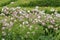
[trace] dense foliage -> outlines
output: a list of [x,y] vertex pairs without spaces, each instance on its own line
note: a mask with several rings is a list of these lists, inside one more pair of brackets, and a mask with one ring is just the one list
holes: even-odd
[[[55,1],[57,0],[1,0],[0,3],[0,7],[8,5],[9,6],[11,7],[15,6],[13,7],[20,6],[26,6],[27,8],[27,6],[31,7],[38,6],[55,6],[53,7],[58,6],[60,6],[60,0]],[[13,5],[10,3],[12,2],[16,2],[14,3],[13,4]]]

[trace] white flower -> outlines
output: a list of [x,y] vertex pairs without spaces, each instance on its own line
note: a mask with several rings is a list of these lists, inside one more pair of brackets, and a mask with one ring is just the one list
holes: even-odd
[[28,24],[28,21],[24,22],[27,24]]
[[58,24],[55,24],[55,26],[58,26]]
[[39,20],[37,21],[41,22],[43,21]]
[[54,28],[55,31],[59,29],[58,28]]
[[13,22],[10,21],[10,27],[13,26]]
[[8,10],[10,9],[7,7],[3,7],[2,12],[6,14],[10,13],[9,12]]
[[2,30],[6,29],[4,28],[6,27],[2,27]]
[[40,6],[36,6],[36,9],[40,8],[38,7]]
[[5,23],[4,26],[9,26],[9,23]]
[[15,8],[10,8],[11,11],[15,11]]
[[9,12],[7,11],[5,11],[5,14],[9,14]]
[[55,24],[55,20],[50,20],[51,25],[52,24]]
[[37,22],[33,20],[32,23],[36,24],[35,23]]
[[25,23],[26,22],[21,23],[24,25]]
[[38,20],[35,21],[38,22]]
[[27,32],[27,34],[30,34],[30,32]]
[[46,14],[46,18],[48,19],[53,17],[49,14]]
[[45,15],[45,10],[41,10],[43,11],[39,11],[40,15]]
[[30,10],[26,11],[30,13]]
[[5,40],[3,37],[2,40]]
[[6,32],[2,31],[3,36],[7,35],[6,34]]
[[20,9],[22,7],[17,7],[15,8]]
[[45,10],[40,11],[43,13],[45,13]]
[[13,14],[17,15],[17,12],[15,11],[11,14]]
[[28,18],[30,16],[28,14],[24,17]]
[[18,25],[21,27],[22,27],[22,24]]
[[36,19],[33,20],[37,21],[37,17]]
[[6,21],[7,21],[7,19],[3,19]]
[[19,14],[23,14],[22,11],[19,11]]
[[53,25],[49,25],[48,28],[53,28]]
[[43,27],[45,24],[43,21],[42,23]]
[[52,13],[51,15],[53,16],[55,14]]
[[54,12],[56,10],[53,8],[51,8],[50,11]]
[[30,28],[34,27],[30,25]]
[[41,16],[38,16],[38,18],[41,18]]
[[3,13],[0,14],[1,15],[5,16],[5,14]]
[[16,2],[11,2],[11,4],[14,4]]
[[22,25],[27,24],[28,24],[28,21],[26,21],[22,23],[24,24]]
[[30,25],[29,30],[32,30],[32,26],[31,27]]
[[11,17],[11,21],[12,20],[15,18]]
[[60,14],[56,14],[56,17],[60,17]]
[[7,10],[10,9],[6,6],[5,5],[2,9],[3,12],[6,8]]
[[56,12],[55,10],[54,14],[58,14],[57,10]]

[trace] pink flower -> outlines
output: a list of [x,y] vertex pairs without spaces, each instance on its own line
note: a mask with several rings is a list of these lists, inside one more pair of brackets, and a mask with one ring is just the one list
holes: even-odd
[[50,20],[51,25],[52,24],[55,24],[55,20],[51,19],[53,20]]

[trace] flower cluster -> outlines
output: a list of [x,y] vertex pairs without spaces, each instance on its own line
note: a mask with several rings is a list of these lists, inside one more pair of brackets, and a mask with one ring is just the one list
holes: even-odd
[[[21,7],[12,8],[4,7],[2,9],[2,13],[0,15],[4,17],[4,18],[0,20],[2,25],[2,28],[3,32],[2,30],[3,36],[7,34],[3,31],[6,29],[10,30],[9,31],[13,28],[11,27],[14,27],[15,24],[17,24],[16,28],[18,25],[18,27],[26,29],[25,28],[26,28],[30,30],[31,31],[33,32],[31,32],[27,31],[25,36],[31,33],[34,35],[36,32],[31,30],[33,30],[33,26],[34,28],[34,30],[38,30],[41,25],[43,28],[52,29],[55,30],[55,31],[60,29],[60,15],[57,11],[52,8],[51,11],[51,12],[55,12],[51,14],[49,14],[45,13],[45,10],[39,10],[39,7],[34,8],[36,9],[31,10],[21,9]],[[39,25],[39,27],[37,26],[35,25]],[[22,29],[21,31],[23,31]],[[26,26],[27,27],[25,27],[25,26]],[[47,29],[45,29],[45,30],[46,30]]]

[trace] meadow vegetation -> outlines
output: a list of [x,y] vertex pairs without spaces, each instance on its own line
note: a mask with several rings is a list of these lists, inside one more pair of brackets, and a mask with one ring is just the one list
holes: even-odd
[[60,0],[56,1],[57,0],[1,0],[0,3],[0,40],[60,40],[60,6],[59,3],[60,5]]

